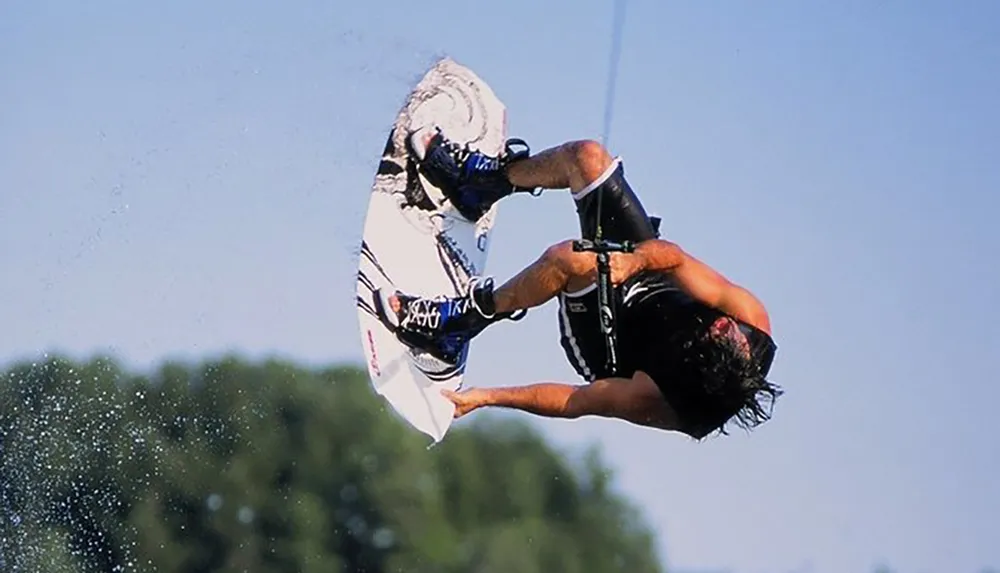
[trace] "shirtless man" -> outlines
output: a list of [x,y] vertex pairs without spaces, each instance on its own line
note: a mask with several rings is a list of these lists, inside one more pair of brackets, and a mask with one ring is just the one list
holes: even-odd
[[433,128],[412,133],[409,143],[424,175],[442,189],[463,216],[475,222],[496,201],[515,193],[543,189],[569,189],[574,199],[583,238],[594,239],[597,226],[596,199],[604,192],[600,218],[604,240],[634,243],[633,253],[611,253],[611,279],[616,317],[618,366],[615,372],[606,371],[606,340],[599,326],[595,254],[573,250],[573,240],[552,245],[533,263],[495,290],[491,278],[474,281],[465,297],[428,299],[397,292],[385,296],[386,318],[401,336],[443,358],[494,322],[557,298],[561,344],[568,361],[587,384],[540,383],[503,388],[474,388],[444,394],[456,404],[456,418],[487,406],[517,409],[542,416],[561,418],[600,416],[682,433],[699,440],[715,431],[723,432],[729,420],[749,430],[770,418],[770,407],[782,391],[766,379],[776,351],[766,308],[750,291],[732,282],[670,241],[659,239],[658,221],[651,219],[625,179],[623,164],[596,141],[571,141],[533,155],[506,152],[495,158],[454,145]]

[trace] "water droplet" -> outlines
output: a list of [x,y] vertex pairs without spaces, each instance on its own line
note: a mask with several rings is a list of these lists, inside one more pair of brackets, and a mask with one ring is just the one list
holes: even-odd
[[206,501],[206,504],[209,510],[213,511],[218,511],[222,507],[223,503],[223,498],[218,494],[214,493],[209,495]]

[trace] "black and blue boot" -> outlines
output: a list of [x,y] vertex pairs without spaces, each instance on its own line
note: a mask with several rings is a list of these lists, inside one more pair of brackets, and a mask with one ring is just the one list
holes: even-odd
[[466,344],[492,323],[505,319],[518,320],[524,316],[525,312],[499,313],[495,311],[492,279],[473,280],[466,295],[458,297],[445,297],[425,298],[395,292],[396,305],[389,304],[388,293],[376,292],[378,311],[385,322],[402,342],[434,355],[438,359],[451,363],[459,359]]
[[535,190],[515,186],[508,180],[505,170],[510,163],[528,157],[530,152],[526,143],[519,139],[507,139],[504,152],[499,156],[490,156],[450,141],[436,128],[423,128],[410,135],[408,141],[422,174],[435,186],[439,188],[462,216],[471,221],[476,222],[499,200],[515,192],[534,192]]

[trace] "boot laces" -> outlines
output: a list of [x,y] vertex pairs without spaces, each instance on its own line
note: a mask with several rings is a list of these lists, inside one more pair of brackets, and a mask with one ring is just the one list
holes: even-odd
[[401,323],[402,328],[415,328],[427,331],[439,331],[449,317],[466,315],[472,308],[486,319],[494,318],[493,314],[487,314],[476,302],[474,295],[475,289],[481,285],[487,285],[492,286],[494,280],[490,277],[472,277],[468,284],[465,296],[450,298],[439,297],[431,298],[417,297],[407,302],[405,316]]
[[[447,319],[452,316],[464,314],[472,304],[470,299],[463,297],[450,300],[439,298],[416,298],[408,302],[406,315],[401,325],[405,328],[416,328],[427,331],[439,331]],[[444,315],[447,307],[448,315]]]

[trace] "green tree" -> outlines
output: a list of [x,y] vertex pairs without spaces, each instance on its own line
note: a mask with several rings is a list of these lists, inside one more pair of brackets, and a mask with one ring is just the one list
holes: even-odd
[[623,570],[637,573],[660,571],[652,533],[633,506],[611,490],[609,473],[596,450],[576,461],[553,450],[529,425],[484,416],[454,429],[443,443],[428,450],[426,439],[400,421],[372,391],[364,371],[351,367],[311,369],[280,361],[253,363],[230,357],[199,364],[164,363],[150,375],[127,374],[113,360],[97,359],[81,364],[62,359],[12,365],[2,377],[0,424],[0,571],[312,572],[580,572]]

